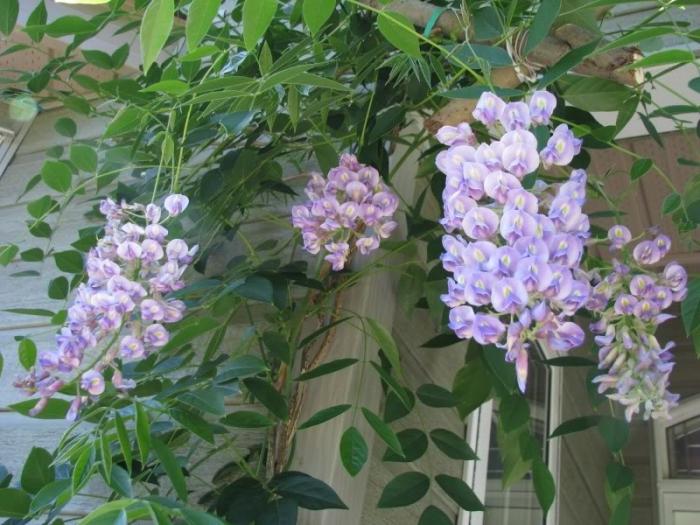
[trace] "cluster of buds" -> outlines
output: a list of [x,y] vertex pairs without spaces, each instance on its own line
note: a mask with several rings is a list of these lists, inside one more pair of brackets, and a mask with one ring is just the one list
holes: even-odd
[[599,351],[599,368],[605,372],[594,378],[600,392],[623,405],[628,421],[642,409],[644,419],[668,416],[668,410],[677,404],[678,396],[668,391],[669,377],[674,365],[671,350],[675,344],[671,342],[662,347],[655,336],[657,326],[673,316],[663,312],[675,302],[683,301],[687,292],[687,273],[677,262],[668,263],[661,273],[649,267],[657,264],[670,250],[670,239],[652,228],[649,239],[640,240],[630,252],[628,248],[632,235],[625,226],[617,225],[609,229],[610,251],[620,255],[624,262],[614,260],[611,271],[603,277],[595,274],[593,291],[586,307],[597,314],[598,320],[591,325]]
[[292,224],[301,230],[304,249],[311,254],[318,254],[322,248],[328,253],[325,257],[335,272],[343,269],[352,250],[356,248],[361,254],[365,255],[378,248],[381,239],[389,237],[398,224],[392,218],[398,207],[398,198],[380,179],[379,173],[375,168],[361,164],[354,155],[344,154],[340,160],[340,165],[330,170],[326,179],[319,173],[312,174],[305,191],[310,200],[301,205],[297,205],[292,208]]
[[528,367],[528,347],[534,340],[554,351],[565,352],[581,344],[585,338],[582,329],[568,319],[589,300],[590,284],[579,266],[591,225],[582,210],[585,199],[586,173],[575,169],[567,182],[549,185],[538,180],[529,191],[523,188],[522,179],[542,165],[568,165],[582,144],[565,125],[557,127],[543,150],[538,153],[536,136],[528,129],[533,124],[548,126],[556,101],[550,93],[536,91],[528,102],[506,103],[492,93],[483,93],[473,116],[487,126],[493,135],[500,134],[500,139],[478,144],[468,125],[442,128],[436,137],[450,148],[439,153],[436,160],[437,167],[447,176],[443,194],[444,216],[441,223],[448,233],[443,238],[444,253],[441,258],[444,269],[453,274],[448,280],[448,293],[441,298],[450,309],[449,326],[460,338],[472,338],[481,344],[495,344],[506,350],[506,360],[515,361],[519,388],[525,390]]
[[105,234],[88,254],[85,269],[88,279],[77,287],[74,299],[67,313],[67,323],[56,336],[56,349],[39,353],[38,368],[31,370],[28,376],[17,381],[16,386],[31,394],[39,393],[40,399],[31,414],[38,414],[53,395],[72,382],[76,382],[77,393],[67,415],[68,419],[76,419],[82,403],[103,393],[106,387],[104,373],[112,367],[111,383],[119,392],[135,387],[133,381],[124,379],[114,359],[140,360],[169,342],[169,331],[162,325],[182,320],[186,305],[181,301],[166,298],[167,294],[185,287],[182,276],[197,250],[196,246],[191,248],[181,239],[168,240],[168,231],[163,224],[183,212],[189,202],[186,196],[174,194],[164,200],[165,218],[162,207],[152,204],[118,204],[108,198],[100,203],[100,212],[106,216]]

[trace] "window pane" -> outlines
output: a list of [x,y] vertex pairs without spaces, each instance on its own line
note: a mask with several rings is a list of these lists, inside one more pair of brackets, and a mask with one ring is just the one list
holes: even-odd
[[[524,464],[517,464],[513,469],[512,478],[520,478],[504,490],[502,481],[506,475],[504,463],[510,464],[509,460],[503,461],[498,445],[498,406],[495,406],[491,425],[491,435],[489,448],[487,488],[485,502],[486,509],[484,520],[484,525],[541,525],[544,521],[544,516],[539,506],[529,470],[523,475],[528,466]],[[549,412],[549,372],[546,366],[531,360],[526,395],[529,401],[531,415],[530,428],[540,445],[543,458],[547,457],[546,441],[547,427],[547,416]],[[500,436],[501,440],[509,437]]]
[[700,416],[697,416],[672,426],[667,429],[667,436],[670,473],[671,478],[700,478]]

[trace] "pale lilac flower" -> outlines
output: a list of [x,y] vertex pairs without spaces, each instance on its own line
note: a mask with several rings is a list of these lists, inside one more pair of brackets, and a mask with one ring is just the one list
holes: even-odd
[[129,335],[122,338],[119,348],[121,356],[126,359],[139,359],[145,356],[145,350],[142,342],[139,338]]
[[125,241],[117,246],[117,254],[122,260],[127,261],[132,261],[140,258],[142,251],[141,245],[133,241]]
[[474,118],[486,125],[491,126],[497,122],[501,116],[506,106],[505,102],[496,95],[490,92],[485,92],[481,94],[473,113]]
[[491,302],[495,310],[500,313],[509,313],[513,314],[521,310],[526,306],[528,298],[528,293],[523,283],[516,279],[511,278],[497,279],[492,288]]
[[169,332],[159,323],[155,323],[148,326],[145,330],[143,335],[143,339],[146,344],[151,347],[161,347],[168,343],[170,336]]
[[633,257],[637,263],[645,265],[651,265],[655,264],[661,260],[662,256],[661,250],[657,247],[656,243],[650,240],[644,240],[636,245],[633,251]]
[[631,241],[631,233],[629,229],[625,226],[621,225],[615,225],[609,229],[608,234],[608,238],[611,243],[610,250],[618,250]]
[[550,123],[550,119],[556,106],[556,97],[548,91],[535,91],[532,95],[529,102],[529,112],[533,123],[540,125],[547,125]]
[[166,197],[163,206],[169,214],[171,216],[176,216],[180,214],[187,208],[189,203],[189,199],[187,196],[180,194],[173,194]]
[[378,248],[380,242],[378,236],[370,236],[368,237],[361,237],[356,240],[355,244],[359,251],[362,255],[366,255],[372,251]]
[[663,276],[668,283],[673,292],[679,292],[686,288],[687,280],[687,274],[684,268],[676,262],[671,262],[664,267]]
[[497,230],[499,221],[498,217],[495,212],[487,208],[481,207],[475,207],[468,212],[465,216],[462,225],[464,232],[470,237],[477,240],[486,240],[494,235]]
[[495,316],[483,314],[476,314],[474,318],[473,331],[473,338],[480,344],[484,345],[497,343],[502,337],[506,330],[505,325]]
[[323,258],[331,264],[334,271],[339,271],[344,268],[349,252],[349,247],[348,243],[342,242],[332,242],[325,245],[324,248],[330,253]]
[[476,141],[476,138],[469,124],[465,123],[461,123],[456,126],[444,126],[439,129],[436,134],[437,140],[443,144],[448,146],[459,145],[474,145]]
[[506,103],[499,118],[499,119],[503,126],[508,131],[512,131],[516,129],[528,129],[531,124],[530,112],[528,106],[522,101]]
[[484,182],[484,190],[487,195],[501,204],[505,204],[507,200],[509,192],[514,189],[520,189],[522,186],[519,180],[512,174],[501,171],[492,171],[486,178]]
[[560,124],[555,130],[541,154],[543,165],[547,168],[553,165],[563,166],[568,164],[572,161],[574,156],[580,152],[582,141],[576,138],[566,124]]
[[165,314],[165,310],[164,305],[161,301],[152,299],[146,299],[142,301],[140,306],[141,318],[146,321],[163,321]]
[[468,306],[459,306],[450,310],[449,319],[449,326],[459,338],[468,339],[472,337],[475,318],[474,310]]
[[667,235],[659,234],[653,241],[660,254],[661,258],[665,257],[669,253],[671,246],[671,239]]
[[576,324],[572,322],[565,322],[553,330],[549,331],[546,340],[548,347],[552,350],[559,352],[566,352],[581,345],[585,339],[585,335],[582,329]]
[[540,160],[536,149],[523,145],[514,145],[505,147],[502,156],[502,162],[503,168],[513,174],[518,178],[522,178],[526,175],[533,172],[538,168]]
[[105,382],[101,373],[95,370],[90,370],[82,374],[80,384],[81,388],[94,396],[98,396],[104,392],[105,388]]

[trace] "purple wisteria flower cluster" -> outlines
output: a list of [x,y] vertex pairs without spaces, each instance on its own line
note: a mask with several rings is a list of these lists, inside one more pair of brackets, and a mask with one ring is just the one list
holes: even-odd
[[612,270],[603,277],[598,273],[593,275],[594,285],[587,307],[597,315],[597,321],[591,325],[599,351],[599,368],[605,372],[594,378],[600,392],[623,405],[628,421],[642,409],[644,419],[668,416],[668,410],[677,404],[678,395],[668,392],[669,377],[674,365],[671,350],[675,345],[672,341],[662,347],[655,336],[656,327],[673,316],[663,312],[675,302],[683,301],[687,293],[687,274],[684,268],[676,262],[669,262],[661,272],[651,268],[662,260],[670,250],[671,240],[654,228],[649,231],[650,238],[642,239],[630,252],[631,232],[625,226],[617,225],[609,229],[610,251],[620,255],[624,262],[613,260]]
[[310,254],[318,254],[322,248],[327,252],[325,258],[336,272],[343,269],[353,248],[365,255],[378,248],[381,240],[389,237],[398,224],[392,219],[399,203],[397,196],[381,181],[378,171],[372,167],[361,164],[353,154],[342,154],[339,167],[331,168],[326,179],[319,173],[312,173],[305,191],[310,200],[292,208],[292,224],[301,230],[304,248]]
[[523,178],[541,166],[566,166],[580,150],[581,143],[565,125],[557,126],[542,151],[538,151],[536,136],[528,129],[533,125],[548,125],[556,103],[555,97],[546,91],[534,92],[529,102],[506,103],[492,93],[483,93],[474,111],[474,117],[500,139],[479,144],[467,124],[441,128],[436,137],[449,148],[439,153],[436,160],[437,167],[447,176],[443,194],[444,216],[440,221],[448,233],[443,238],[444,253],[441,258],[444,269],[453,275],[448,280],[448,293],[442,296],[443,302],[450,307],[449,326],[459,337],[505,348],[507,360],[515,362],[519,388],[525,390],[528,368],[528,349],[534,340],[554,351],[565,352],[580,345],[584,339],[584,331],[569,318],[589,300],[590,287],[587,277],[579,267],[590,228],[588,217],[581,211],[585,200],[586,172],[575,169],[566,182],[551,185],[538,180],[530,189],[523,188]]
[[183,274],[197,251],[197,245],[191,248],[181,239],[168,239],[168,231],[164,224],[184,211],[190,202],[185,195],[173,194],[166,198],[162,208],[154,204],[118,204],[108,198],[100,203],[100,212],[106,216],[105,234],[87,256],[85,267],[87,282],[79,285],[67,314],[67,323],[56,336],[56,349],[39,353],[38,367],[14,384],[31,395],[38,393],[40,398],[31,415],[39,413],[55,393],[74,384],[76,395],[67,414],[67,419],[75,419],[83,403],[102,394],[106,390],[105,373],[111,369],[111,383],[116,390],[123,392],[135,386],[133,381],[124,378],[114,359],[135,360],[143,358],[167,344],[170,336],[164,325],[182,320],[186,305],[182,301],[166,298],[167,294],[184,287]]

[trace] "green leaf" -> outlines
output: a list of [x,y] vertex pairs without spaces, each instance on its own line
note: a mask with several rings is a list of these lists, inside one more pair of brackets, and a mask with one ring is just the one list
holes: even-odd
[[143,110],[137,106],[125,106],[116,114],[114,118],[107,127],[103,135],[104,138],[112,138],[125,133],[132,132],[137,129],[144,114]]
[[313,369],[300,375],[295,379],[298,381],[305,381],[325,375],[338,371],[353,365],[358,362],[358,359],[352,358],[342,358],[320,365]]
[[275,499],[268,503],[266,507],[261,514],[256,517],[255,525],[296,525],[298,518],[298,505],[294,500],[285,498]]
[[629,439],[629,425],[626,421],[610,416],[603,416],[598,423],[598,428],[609,449],[613,452],[617,452],[622,449]]
[[330,17],[334,11],[336,6],[336,0],[303,0],[302,13],[303,18],[312,35],[316,35],[323,25]]
[[165,353],[173,350],[177,350],[206,333],[219,327],[221,323],[212,317],[196,317],[188,320],[185,324],[181,325],[180,329],[160,351]]
[[111,55],[102,51],[98,50],[82,50],[82,54],[87,62],[101,69],[110,70],[114,67]]
[[456,434],[446,429],[435,429],[430,432],[430,437],[437,448],[450,458],[458,460],[471,460],[478,459],[475,453],[468,444],[465,437]]
[[179,510],[188,525],[224,525],[224,522],[209,513],[185,507],[184,507]]
[[285,363],[289,364],[291,359],[291,353],[289,344],[286,337],[278,331],[269,331],[262,334],[262,340],[266,347],[274,357]]
[[259,357],[252,355],[243,355],[233,359],[229,365],[225,367],[217,378],[219,382],[225,382],[233,379],[237,379],[256,375],[267,370],[267,366],[265,364]]
[[233,288],[234,292],[242,297],[272,304],[274,291],[272,282],[267,278],[255,275],[251,275],[246,278],[244,282],[237,285]]
[[428,406],[436,408],[455,407],[457,404],[457,400],[453,394],[449,390],[434,384],[425,384],[420,386],[416,392],[416,394],[422,403]]
[[500,419],[503,429],[506,433],[511,432],[527,424],[529,420],[529,406],[526,398],[520,395],[516,394],[502,398],[499,407],[499,411]]
[[159,439],[153,437],[151,444],[162,465],[180,500],[186,503],[188,495],[187,486],[181,467],[175,456],[168,446]]
[[630,177],[633,181],[638,179],[649,171],[653,165],[653,160],[646,158],[640,158],[635,161],[632,166],[630,172]]
[[262,38],[274,18],[278,5],[277,0],[245,0],[242,11],[243,33],[243,37],[245,48],[249,51],[253,50],[260,38]]
[[0,265],[5,266],[9,265],[12,262],[19,251],[19,247],[10,243],[5,245],[0,245]]
[[610,490],[614,493],[632,486],[634,482],[634,472],[628,467],[620,464],[613,460],[606,468],[606,479]]
[[637,29],[626,34],[602,46],[598,51],[598,53],[604,53],[608,51],[633,44],[636,44],[647,39],[656,38],[668,34],[676,32],[676,28],[668,26],[662,26],[660,27],[653,27]]
[[25,517],[29,512],[31,501],[31,496],[22,490],[13,488],[0,488],[0,517],[19,518]]
[[697,278],[689,280],[687,288],[687,295],[681,305],[681,316],[686,333],[688,335],[692,334],[700,325],[700,278]]
[[419,520],[418,525],[454,525],[454,520],[448,517],[443,511],[436,507],[431,505],[425,509],[421,515]]
[[64,161],[46,160],[41,170],[41,178],[46,185],[52,189],[61,193],[65,193],[70,189],[71,185],[72,173],[70,168]]
[[173,418],[185,428],[206,441],[213,444],[214,440],[212,425],[199,415],[188,409],[181,408],[179,409],[171,409],[170,413]]
[[328,171],[338,164],[338,154],[332,143],[321,140],[316,140],[313,144],[314,153],[321,169],[324,173]]
[[58,277],[50,281],[48,291],[48,295],[51,299],[60,300],[64,299],[67,297],[69,289],[69,284],[67,278],[63,276]]
[[669,64],[682,64],[692,62],[696,59],[692,51],[680,49],[666,49],[646,56],[624,67],[628,69],[634,68],[634,69],[654,67]]
[[408,506],[418,501],[425,496],[429,489],[430,485],[430,478],[424,474],[419,472],[407,472],[398,475],[387,483],[383,490],[377,505],[378,508],[392,508]]
[[32,501],[30,507],[30,512],[35,513],[50,505],[60,496],[65,492],[70,491],[71,483],[70,479],[60,479],[48,483],[37,492]]
[[70,35],[85,36],[92,34],[97,30],[97,26],[91,21],[86,19],[81,16],[71,15],[67,15],[56,19],[49,24],[44,28],[47,35],[54,37],[61,37]]
[[334,80],[318,75],[311,73],[304,72],[296,74],[291,78],[278,82],[281,84],[291,84],[296,85],[320,87],[332,90],[343,91],[350,91],[351,88]]
[[382,34],[393,46],[414,58],[420,58],[421,54],[418,35],[415,31],[413,24],[407,17],[399,13],[388,11],[381,11],[377,17],[377,23],[379,30]]
[[369,328],[370,334],[379,345],[394,370],[396,371],[397,375],[401,376],[401,368],[398,348],[390,332],[385,327],[375,320],[370,318],[366,319]]
[[275,423],[264,415],[258,412],[242,410],[229,414],[220,420],[222,424],[229,426],[240,428],[263,428],[273,426]]
[[425,342],[426,343],[421,344],[421,348],[442,348],[454,345],[464,341],[450,331],[436,336]]
[[212,26],[215,17],[221,4],[221,0],[193,0],[189,10],[185,29],[187,48],[190,52],[194,51]]
[[601,416],[593,415],[583,416],[568,420],[562,423],[553,431],[549,437],[550,439],[568,434],[579,432],[594,427],[599,423]]
[[377,434],[389,447],[392,450],[401,456],[405,456],[398,438],[391,428],[378,416],[368,409],[363,406],[362,411],[365,418]]
[[342,404],[329,407],[321,410],[312,415],[312,416],[299,426],[299,430],[310,428],[325,422],[338,416],[344,413],[353,406],[349,404]]
[[523,52],[524,56],[530,53],[548,34],[553,24],[559,13],[561,6],[561,0],[542,0],[527,32],[527,40]]
[[37,347],[33,340],[27,338],[23,338],[19,343],[18,348],[18,358],[20,363],[24,368],[28,370],[34,366],[36,362],[37,352]]
[[52,464],[53,458],[50,452],[42,448],[37,447],[33,447],[30,452],[24,465],[21,475],[21,488],[27,492],[34,494],[46,485],[55,480],[55,470]]
[[627,525],[630,523],[631,507],[631,499],[630,495],[626,495],[619,501],[613,510],[608,525]]
[[179,396],[179,401],[183,402],[199,410],[216,415],[220,416],[224,415],[225,411],[224,402],[225,390],[221,388],[213,387],[201,390],[189,391]]
[[618,111],[624,102],[635,94],[629,87],[606,79],[591,77],[576,77],[575,81],[563,92],[562,97],[568,102],[578,108],[588,111]]
[[164,46],[172,29],[174,18],[174,4],[173,0],[152,0],[148,5],[144,13],[139,32],[140,36],[141,52],[142,63],[145,72],[148,72],[151,66],[157,58]]
[[342,435],[340,443],[340,455],[343,465],[348,473],[354,477],[359,473],[366,462],[368,458],[368,447],[366,442],[357,428],[351,425]]
[[442,474],[435,476],[435,480],[445,493],[463,509],[469,511],[483,511],[484,507],[478,498],[467,484],[459,478],[454,477]]
[[276,494],[296,501],[299,506],[303,508],[312,510],[333,509],[347,509],[347,507],[338,496],[332,488],[322,481],[315,478],[305,473],[294,471],[286,471],[274,477],[270,482],[270,486]]
[[8,36],[11,34],[17,21],[19,10],[19,0],[4,0],[0,9],[0,32]]
[[662,214],[666,215],[674,212],[680,207],[681,203],[681,196],[677,193],[674,192],[666,196],[662,204]]
[[267,381],[260,378],[248,378],[243,381],[246,387],[258,401],[259,401],[273,414],[282,420],[286,420],[288,416],[288,409],[287,402],[283,396]]
[[74,274],[83,274],[83,257],[81,253],[75,250],[68,250],[66,251],[58,252],[54,253],[54,258],[57,268],[63,272]]
[[541,78],[538,85],[540,89],[550,84],[571,70],[582,62],[593,53],[598,45],[599,39],[593,41],[578,47],[572,50],[565,55],[555,64],[546,71]]
[[70,118],[66,117],[60,117],[54,124],[54,128],[56,132],[65,137],[71,138],[75,136],[77,132],[77,126],[74,120]]
[[97,170],[98,157],[96,151],[90,146],[79,144],[72,144],[70,150],[70,159],[77,168],[85,172],[92,173]]
[[115,412],[115,425],[120,448],[126,465],[129,472],[131,472],[132,464],[132,447],[125,424],[121,415],[117,412]]
[[540,460],[536,460],[533,464],[532,474],[535,491],[539,502],[545,516],[554,501],[555,495],[555,484],[554,479],[546,464]]
[[428,439],[425,433],[418,429],[409,429],[399,431],[396,435],[403,451],[403,456],[398,454],[389,448],[383,456],[382,461],[393,462],[412,462],[422,457],[428,447]]
[[[32,417],[39,419],[64,419],[71,403],[61,399],[51,398],[42,411]],[[23,415],[28,416],[31,410],[34,408],[38,401],[38,399],[31,399],[9,405],[9,408]]]
[[43,29],[40,29],[34,26],[45,26],[47,19],[47,9],[44,0],[40,0],[36,7],[29,16],[26,22],[25,33],[30,37],[33,42],[38,43],[43,39],[44,33]]
[[457,401],[457,409],[462,420],[487,400],[489,399],[492,388],[491,376],[482,359],[476,359],[471,361],[458,371],[453,382],[453,394]]
[[188,91],[190,86],[185,81],[174,79],[163,80],[150,85],[140,91],[147,93],[154,92],[159,92],[171,95],[178,96],[182,95]]
[[124,497],[133,497],[133,491],[131,483],[131,479],[127,471],[118,465],[113,465],[111,471],[109,482],[109,486],[119,494]]
[[136,410],[135,424],[136,428],[136,439],[142,464],[146,465],[151,446],[150,425],[148,416],[142,404],[136,402],[135,406]]

